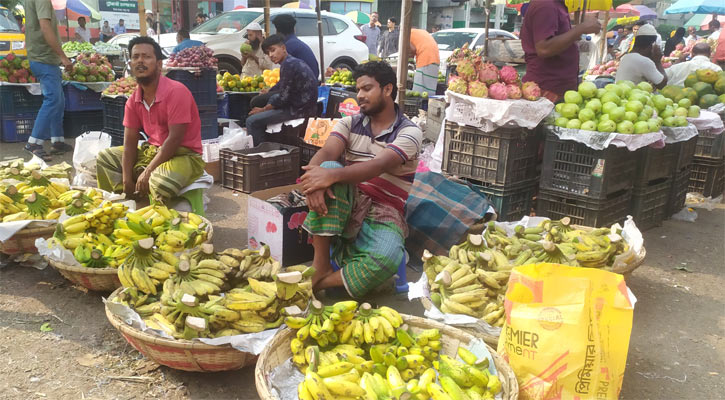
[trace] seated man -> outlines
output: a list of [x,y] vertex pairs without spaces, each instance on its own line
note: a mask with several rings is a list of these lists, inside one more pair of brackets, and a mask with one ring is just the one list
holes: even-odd
[[176,45],[171,53],[177,53],[187,48],[195,47],[204,45],[204,43],[200,41],[190,39],[190,35],[189,31],[185,29],[182,29],[178,31],[176,38],[177,42],[177,47]]
[[[202,160],[201,127],[198,109],[190,91],[183,84],[161,75],[162,65],[161,47],[150,37],[136,37],[130,41],[128,48],[131,56],[131,68],[139,86],[126,103],[124,119],[124,146],[105,149],[97,155],[97,178],[99,188],[109,191],[122,191],[129,196],[151,194],[155,201],[167,201],[178,195],[180,190],[197,180],[203,173],[205,164]],[[148,135],[149,140],[138,149],[141,129]]]
[[721,67],[715,64],[710,61],[711,52],[711,48],[709,44],[705,42],[694,45],[691,52],[692,56],[691,60],[675,64],[666,70],[669,85],[683,86],[688,75],[696,73],[697,70],[704,69],[710,69],[716,72],[722,71]]
[[318,83],[312,71],[306,63],[292,56],[288,55],[283,37],[277,33],[264,40],[261,48],[270,58],[273,63],[280,65],[280,81],[268,91],[271,95],[265,107],[255,107],[249,112],[249,116],[246,121],[247,133],[253,137],[255,147],[263,142],[267,125],[284,122],[288,120],[310,116],[316,114],[316,109],[318,90]]
[[[310,210],[303,226],[313,237],[315,275],[312,279],[314,290],[344,286],[351,297],[360,297],[384,283],[395,274],[404,256],[404,239],[407,235],[404,207],[414,179],[422,137],[422,131],[405,116],[394,101],[397,94],[395,71],[384,61],[372,61],[359,65],[354,71],[361,114],[344,118],[333,129],[323,148],[315,154],[301,179]],[[334,272],[331,265],[331,248],[333,260],[342,268]],[[343,167],[336,162],[344,153],[347,165]]]

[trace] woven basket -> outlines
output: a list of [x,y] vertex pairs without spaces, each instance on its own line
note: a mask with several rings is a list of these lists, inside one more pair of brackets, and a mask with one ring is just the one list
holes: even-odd
[[74,283],[82,286],[92,291],[107,292],[111,292],[122,286],[118,277],[116,268],[89,268],[81,266],[72,266],[59,261],[48,259],[49,264],[68,280]]
[[[272,394],[271,385],[268,379],[272,372],[276,367],[292,357],[290,343],[295,334],[294,330],[287,328],[278,332],[260,355],[255,370],[255,378],[258,394],[262,400],[279,400]],[[467,345],[476,337],[457,328],[445,325],[432,320],[408,315],[402,315],[405,322],[416,333],[427,329],[434,328],[439,330],[443,337],[441,341],[443,347],[440,353],[455,357],[459,345]],[[514,400],[518,398],[518,384],[513,371],[506,361],[494,351],[491,347],[487,346],[493,358],[502,386],[504,400]]]
[[[258,356],[237,350],[228,345],[222,346],[214,346],[205,344],[199,341],[177,340],[163,338],[145,333],[128,325],[106,307],[106,315],[109,321],[134,348],[151,360],[159,364],[173,369],[196,372],[212,372],[236,370],[255,363]],[[121,289],[119,289],[110,295],[109,299],[113,299]]]
[[44,238],[46,239],[52,237],[55,230],[55,224],[45,227],[27,227],[17,232],[11,237],[5,241],[0,243],[0,252],[9,255],[32,253],[37,253],[38,251],[35,245],[36,238]]

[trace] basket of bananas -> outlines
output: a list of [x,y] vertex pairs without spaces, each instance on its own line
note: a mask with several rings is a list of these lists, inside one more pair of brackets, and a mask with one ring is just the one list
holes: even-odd
[[[134,242],[132,252],[118,269],[118,275],[123,286],[109,297],[110,301],[132,309],[144,322],[146,329],[130,326],[106,304],[106,314],[111,323],[133,347],[153,361],[171,368],[198,372],[221,371],[238,369],[255,362],[257,355],[240,351],[228,345],[232,340],[223,340],[221,345],[210,345],[194,339],[235,337],[234,343],[244,340],[243,334],[253,334],[280,327],[284,319],[286,307],[306,307],[312,294],[310,278],[315,270],[305,266],[293,266],[283,270],[280,264],[270,257],[269,247],[264,246],[258,251],[250,250],[227,249],[217,254],[210,243],[184,252],[178,256],[154,246],[152,237]],[[149,328],[163,334],[154,334]]]
[[[110,292],[121,286],[117,270],[131,252],[133,241],[151,237],[156,238],[156,243],[166,251],[178,252],[191,247],[197,247],[211,239],[213,231],[208,220],[193,213],[176,213],[160,205],[146,207],[130,213],[124,204],[105,201],[96,208],[92,208],[94,203],[90,202],[84,192],[64,209],[69,218],[56,225],[53,236],[49,243],[49,247],[58,246],[72,252],[74,262],[62,257],[46,256],[49,264],[61,273],[67,279],[90,290]],[[143,219],[147,213],[149,218]]]
[[307,317],[288,317],[285,322],[290,328],[280,330],[260,355],[255,371],[255,381],[259,396],[264,400],[278,400],[271,377],[276,368],[289,360],[304,374],[304,379],[296,386],[300,400],[353,398],[376,399],[492,399],[497,395],[506,400],[518,398],[518,384],[511,368],[492,348],[462,330],[427,319],[401,314],[389,307],[373,309],[367,302],[358,307],[356,301],[344,301],[328,306],[312,301]]

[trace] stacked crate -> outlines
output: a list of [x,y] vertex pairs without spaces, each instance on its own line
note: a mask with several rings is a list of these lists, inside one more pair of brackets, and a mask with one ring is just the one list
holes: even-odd
[[119,146],[123,145],[124,131],[123,121],[125,112],[125,105],[128,98],[124,96],[110,97],[102,96],[103,112],[103,131],[109,134],[112,146]]
[[25,87],[15,86],[0,86],[0,137],[3,142],[24,142],[30,137],[38,111],[42,105],[43,99],[42,95],[33,95],[29,93]]
[[537,163],[538,159],[539,137],[535,131],[523,128],[498,128],[488,133],[476,127],[446,121],[443,163],[443,172],[462,178],[471,183],[472,188],[480,193],[485,194],[498,213],[498,219],[502,221],[516,221],[531,213],[533,199],[538,188]]
[[101,131],[103,128],[103,104],[101,101],[101,93],[95,91],[89,88],[84,90],[77,87],[73,84],[68,84],[63,86],[65,101],[65,109],[63,122],[64,134],[66,138],[74,138],[87,131]]
[[668,145],[663,148],[657,149],[648,146],[637,150],[634,154],[637,160],[637,166],[630,209],[635,222],[640,230],[645,230],[661,225],[665,218],[673,180],[673,173],[675,169],[678,155],[678,148],[674,145]]
[[689,183],[693,160],[696,148],[697,138],[696,136],[686,141],[680,142],[668,146],[674,146],[676,155],[672,177],[672,183],[665,214],[665,220],[680,211],[685,206],[686,195],[689,190]]
[[215,69],[202,69],[197,72],[192,72],[187,70],[173,69],[167,72],[166,77],[182,83],[189,89],[196,102],[201,122],[201,136],[202,140],[214,139],[219,136],[219,129],[217,119],[218,113],[216,71]]
[[725,187],[725,159],[723,156],[725,152],[725,132],[720,133],[710,130],[699,131],[695,151],[689,182],[689,191],[700,193],[706,197],[711,197],[715,198],[723,194]]

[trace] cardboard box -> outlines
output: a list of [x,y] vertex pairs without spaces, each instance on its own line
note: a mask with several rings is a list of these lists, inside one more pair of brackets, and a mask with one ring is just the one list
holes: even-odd
[[334,119],[316,118],[318,119],[309,119],[304,138],[304,141],[309,144],[319,147],[323,147],[331,132],[335,125],[340,120]]
[[219,160],[215,160],[217,161],[207,162],[205,166],[205,172],[212,176],[214,180],[214,182],[221,182],[221,164]]
[[325,116],[328,118],[341,118],[347,116],[359,114],[360,110],[356,96],[356,92],[347,91],[339,88],[331,88],[330,91]]
[[309,211],[308,206],[290,207],[280,211],[266,200],[283,193],[287,193],[295,189],[301,189],[301,185],[288,185],[251,193],[248,197],[247,230],[249,249],[259,249],[264,243],[270,247],[272,257],[279,261],[283,266],[287,266],[305,263],[313,259],[312,237],[301,227]]

